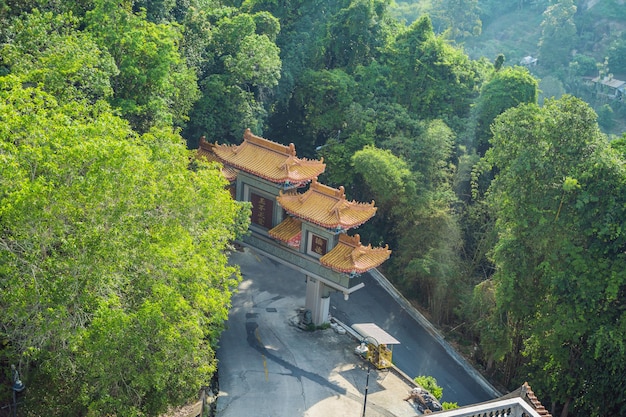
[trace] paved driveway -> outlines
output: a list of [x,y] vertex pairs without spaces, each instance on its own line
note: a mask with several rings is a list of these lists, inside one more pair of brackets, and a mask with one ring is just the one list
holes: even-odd
[[[312,332],[302,331],[291,323],[305,303],[305,276],[246,249],[231,255],[231,262],[240,265],[244,277],[238,293],[234,296],[226,331],[223,333],[218,351],[220,392],[217,401],[217,416],[222,417],[293,417],[362,416],[368,372],[367,363],[353,353],[358,343],[348,335],[341,335],[330,329]],[[391,371],[370,370],[366,409],[366,416],[404,417],[415,416],[417,412],[412,404],[403,400],[412,386],[406,379]]]

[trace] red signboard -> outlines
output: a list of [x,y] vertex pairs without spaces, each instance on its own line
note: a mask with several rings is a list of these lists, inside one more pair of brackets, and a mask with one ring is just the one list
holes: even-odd
[[310,250],[315,253],[319,255],[325,255],[327,252],[327,240],[323,238],[313,234],[312,237],[311,242],[311,246]]
[[252,213],[251,221],[255,224],[263,227],[269,229],[273,227],[272,221],[273,209],[273,200],[264,197],[253,193],[251,193]]

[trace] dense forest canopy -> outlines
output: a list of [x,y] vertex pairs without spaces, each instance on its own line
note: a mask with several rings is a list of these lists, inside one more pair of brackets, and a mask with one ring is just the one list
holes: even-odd
[[[30,415],[156,415],[197,395],[215,371],[214,353],[239,273],[226,263],[229,243],[247,229],[248,206],[233,202],[217,169],[189,158],[201,135],[213,141],[238,143],[245,128],[278,142],[295,144],[300,156],[325,158],[324,183],[345,188],[349,198],[377,202],[378,214],[359,231],[364,242],[389,243],[394,252],[384,271],[399,289],[464,349],[493,382],[506,389],[528,381],[554,415],[625,415],[626,315],[624,125],[623,94],[599,81],[626,79],[626,13],[621,1],[467,0],[396,1],[384,0],[0,0],[0,363],[15,363],[29,388],[22,410]],[[536,65],[518,65],[526,55],[538,58]],[[1,399],[11,398],[6,383],[0,389]]]

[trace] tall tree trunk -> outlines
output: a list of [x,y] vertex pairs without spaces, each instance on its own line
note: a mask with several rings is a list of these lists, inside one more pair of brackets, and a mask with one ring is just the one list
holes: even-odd
[[511,351],[506,358],[503,382],[506,387],[514,377],[522,361],[522,354],[521,352],[523,347],[522,326],[522,320],[516,320],[513,326],[512,336],[513,340]]
[[566,417],[568,416],[568,412],[569,406],[571,402],[572,398],[571,397],[566,400],[561,413],[560,416],[561,417]]

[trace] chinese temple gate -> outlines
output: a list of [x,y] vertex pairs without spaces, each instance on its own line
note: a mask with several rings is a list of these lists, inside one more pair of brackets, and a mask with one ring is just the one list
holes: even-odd
[[317,182],[317,178],[325,169],[324,161],[297,158],[294,145],[285,146],[254,135],[247,129],[240,145],[209,144],[201,137],[198,152],[198,157],[223,163],[222,171],[231,184],[234,199],[251,202],[252,208],[250,234],[244,238],[244,243],[258,250],[267,256],[304,274],[307,282],[305,308],[311,311],[313,324],[319,325],[329,321],[329,294],[334,291],[342,292],[346,298],[353,292],[362,287],[354,278],[370,269],[377,267],[389,258],[391,251],[387,248],[374,248],[362,245],[358,233],[350,237],[346,232],[366,222],[377,212],[374,203],[361,203],[347,200],[343,187],[336,189]]

